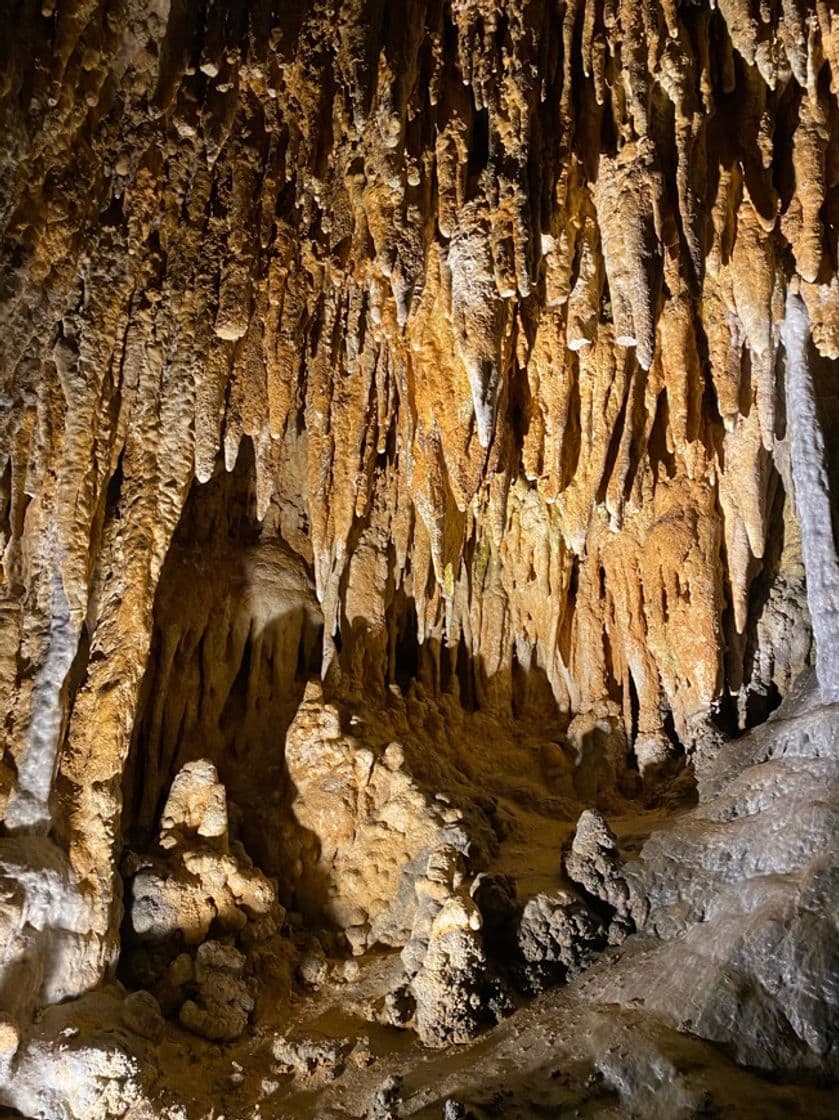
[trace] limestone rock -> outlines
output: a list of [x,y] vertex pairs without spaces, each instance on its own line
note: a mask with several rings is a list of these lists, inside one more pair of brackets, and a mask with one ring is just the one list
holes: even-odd
[[823,1062],[832,1068],[836,1058],[828,1039],[835,1030],[835,862],[832,855],[837,819],[836,783],[839,748],[834,710],[818,707],[818,684],[809,676],[769,721],[720,753],[705,778],[703,799],[697,808],[646,841],[639,860],[624,864],[631,913],[643,931],[665,942],[642,962],[636,961],[631,982],[615,978],[624,999],[643,992],[647,1005],[689,1022],[696,1033],[728,1044],[741,1061],[767,1068],[804,1068]]
[[482,1017],[481,988],[486,962],[479,934],[481,922],[479,912],[474,903],[468,904],[461,898],[453,897],[445,901],[430,927],[428,947],[421,967],[411,980],[411,989],[416,1002],[415,1029],[422,1042],[431,1046],[444,1046],[454,1042],[467,1042],[476,1034]]
[[227,842],[228,829],[226,791],[218,779],[216,768],[207,760],[201,760],[185,764],[175,777],[161,816],[160,846],[165,849],[187,843],[190,838],[216,839]]
[[467,1041],[477,1033],[484,1022],[499,1018],[510,1009],[489,970],[482,934],[482,915],[469,890],[461,854],[448,845],[434,849],[428,859],[425,875],[416,881],[417,907],[411,937],[401,954],[408,978],[408,985],[392,993],[383,1012],[394,1025],[402,1025],[413,1014],[412,1026],[425,1046],[437,1047]]
[[306,953],[298,966],[298,974],[303,983],[311,989],[316,990],[324,984],[328,971],[328,964],[322,948],[316,940],[313,945]]
[[523,910],[517,932],[518,949],[525,963],[524,975],[527,986],[532,991],[539,991],[547,984],[557,982],[587,966],[595,953],[606,944],[606,935],[602,923],[582,901],[569,892],[559,891],[553,894],[539,894],[528,900]]
[[213,924],[240,933],[249,920],[272,915],[278,923],[282,917],[274,887],[263,874],[240,859],[229,847],[226,790],[218,781],[214,767],[204,760],[185,766],[176,777],[163,811],[159,847],[164,854],[139,859],[139,867],[131,881],[131,922],[134,933],[142,940],[165,941],[178,934],[187,945],[199,945],[208,935]]
[[344,1062],[352,1047],[352,1043],[348,1039],[336,1040],[324,1040],[308,1038],[292,1039],[282,1037],[275,1040],[272,1046],[272,1053],[277,1071],[281,1073],[291,1073],[300,1078],[331,1081],[340,1073]]
[[402,1100],[401,1092],[402,1078],[398,1075],[390,1075],[382,1083],[380,1087],[376,1090],[367,1113],[367,1120],[397,1120]]
[[[255,1005],[256,980],[244,977],[248,956],[231,942],[234,936],[245,951],[255,951],[262,942],[276,935],[284,914],[276,899],[276,889],[263,874],[251,866],[241,846],[229,842],[227,794],[212,765],[202,760],[183,767],[174,780],[162,814],[157,854],[130,860],[139,866],[131,879],[130,919],[135,941],[131,951],[133,978],[152,987],[167,1015],[176,1015],[184,1027],[212,1041],[229,1041],[243,1034]],[[159,1030],[147,1002],[159,1007],[153,995],[140,991],[126,998],[125,1012],[133,1029],[146,1036]],[[227,934],[228,941],[210,937],[211,932]]]
[[395,742],[378,751],[341,728],[339,709],[323,701],[321,686],[311,684],[286,737],[285,759],[296,792],[291,808],[295,823],[304,833],[299,843],[290,829],[287,833],[289,846],[300,844],[296,886],[301,898],[314,914],[319,910],[346,932],[356,951],[379,940],[395,945],[404,944],[411,927],[414,905],[412,867],[427,857],[427,851],[450,831],[444,814],[404,767],[401,747]]
[[[179,1019],[208,1038],[231,1041],[282,1010],[294,1019],[332,996],[307,948],[316,930],[330,958],[353,953],[363,1000],[393,991],[392,1022],[413,1019],[430,1046],[467,1038],[503,1004],[493,967],[579,969],[599,943],[639,931],[599,965],[572,980],[562,1006],[583,1042],[565,1050],[575,1084],[525,1100],[521,1109],[673,1116],[714,1107],[680,1070],[699,1058],[727,1108],[737,1091],[788,1112],[793,1090],[761,1083],[682,1037],[688,1029],[729,1048],[737,1061],[794,1074],[835,1074],[835,705],[839,695],[837,360],[839,353],[839,18],[826,0],[433,0],[270,3],[44,0],[10,5],[0,57],[0,1100],[31,1117],[174,1116],[189,1093],[164,1069]],[[574,1005],[576,991],[622,1007],[609,1026]],[[217,1077],[201,1093],[230,1086],[230,1064],[194,1037]],[[403,976],[375,973],[388,949],[404,950]],[[568,891],[556,855],[579,817],[564,869],[586,897]],[[795,1087],[809,1116],[824,1102],[813,1085]],[[399,1111],[395,1084],[372,1107]],[[373,1081],[344,1109],[363,1114]]]
[[617,847],[617,839],[603,816],[595,810],[585,810],[579,818],[569,852],[565,858],[565,870],[571,880],[583,888],[588,895],[601,901],[621,919],[628,915],[629,891],[623,876],[621,866],[622,862]]
[[195,969],[196,992],[194,999],[186,999],[179,1011],[180,1022],[191,1031],[211,1040],[227,1041],[238,1037],[243,1033],[254,1005],[251,987],[242,975],[246,961],[245,957],[233,947],[224,943],[210,940],[202,943],[197,949]]
[[2,1093],[2,1103],[18,1111],[19,1115],[47,1120],[110,1120],[112,1116],[153,1114],[152,1085],[156,1069],[141,1038],[122,1029],[124,1002],[111,992],[99,992],[46,1010],[40,1022],[22,1039],[15,1061],[15,1076]]

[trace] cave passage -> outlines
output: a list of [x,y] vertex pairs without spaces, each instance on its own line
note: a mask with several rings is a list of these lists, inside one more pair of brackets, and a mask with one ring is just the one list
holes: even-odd
[[193,484],[163,568],[154,606],[154,630],[126,769],[124,831],[129,838],[151,837],[173,778],[185,763],[202,758],[213,762],[241,812],[241,831],[255,856],[274,874],[284,858],[274,845],[277,833],[272,821],[290,796],[283,758],[285,733],[302,698],[306,681],[321,672],[323,624],[313,587],[309,561],[283,540],[276,507],[260,520],[257,516],[252,442],[244,440],[232,472],[219,464],[210,482]]

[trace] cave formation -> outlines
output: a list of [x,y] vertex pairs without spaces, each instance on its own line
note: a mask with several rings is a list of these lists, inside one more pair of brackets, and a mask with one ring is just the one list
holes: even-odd
[[531,1117],[835,1117],[839,1053],[839,5],[822,0],[3,0],[0,98],[0,1115],[48,1120],[260,1120]]

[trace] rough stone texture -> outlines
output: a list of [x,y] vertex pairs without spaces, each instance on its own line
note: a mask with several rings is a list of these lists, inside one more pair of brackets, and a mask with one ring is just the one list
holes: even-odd
[[816,649],[817,674],[824,699],[835,702],[839,699],[839,569],[832,530],[831,501],[824,440],[817,412],[816,390],[807,354],[809,324],[805,303],[791,290],[787,298],[783,335],[787,356],[786,398],[790,429],[790,455],[802,536],[802,551],[808,579],[808,592]]
[[283,847],[288,857],[296,853],[295,883],[300,904],[314,914],[320,911],[347,933],[355,952],[379,941],[394,945],[404,944],[413,919],[413,907],[404,896],[410,888],[410,871],[449,830],[442,807],[434,803],[405,770],[404,750],[397,741],[376,752],[355,735],[342,732],[340,712],[334,705],[325,704],[320,684],[310,684],[286,736],[285,759],[295,794],[291,804],[293,828],[287,829]]
[[484,1011],[483,989],[487,962],[481,935],[482,919],[480,910],[468,893],[459,852],[445,845],[431,853],[425,873],[415,884],[418,901],[416,916],[410,940],[401,955],[410,979],[409,987],[414,1001],[414,1025],[420,1039],[427,1045],[437,1047],[467,1041],[477,1033]]
[[598,950],[604,947],[607,938],[602,923],[581,900],[562,890],[554,895],[540,894],[533,897],[525,904],[517,933],[518,948],[525,963],[524,976],[527,988],[531,991],[539,991],[586,966]]
[[113,992],[102,992],[47,1010],[42,1020],[21,1046],[15,1057],[15,1075],[4,1093],[4,1102],[17,1109],[19,1115],[54,1120],[110,1120],[115,1116],[135,1115],[142,1119],[159,1116],[164,1120],[183,1120],[183,1113],[163,1106],[158,1111],[153,1107],[148,1093],[154,1067],[148,1060],[148,1046],[124,1027],[124,1002]]
[[[74,1117],[169,1108],[143,1096],[159,1023],[142,993],[83,1001],[116,976],[153,991],[167,1020],[160,1049],[175,1068],[174,1013],[205,1037],[231,1039],[262,1013],[250,973],[267,980],[269,1015],[291,1015],[293,964],[316,1005],[342,952],[402,947],[421,1037],[435,1045],[468,1038],[495,997],[481,989],[491,958],[515,944],[515,890],[481,900],[480,873],[516,878],[529,954],[574,968],[602,920],[614,942],[634,921],[655,947],[627,949],[627,991],[690,1009],[688,1026],[753,1066],[834,1071],[835,729],[839,676],[837,526],[839,392],[839,17],[827,0],[300,0],[17,0],[0,44],[0,1011],[0,1094],[26,1115]],[[653,1115],[645,1078],[661,1059],[671,1114],[706,1106],[676,1066],[686,1051],[648,1020],[645,1074],[618,1055],[580,1058],[630,1110]],[[740,739],[789,693],[813,658],[820,688],[801,710]],[[90,1036],[64,1049],[59,1002],[81,997]],[[654,982],[663,960],[684,973],[685,945],[697,954],[696,993]],[[695,776],[701,804],[669,822],[643,815],[678,808]],[[551,835],[550,870],[527,859]],[[588,895],[570,903],[565,871]]]
[[185,1027],[211,1040],[227,1041],[238,1037],[243,1033],[254,1005],[254,998],[241,976],[245,963],[245,957],[234,948],[215,941],[206,941],[197,949],[195,970],[196,998],[184,1001],[179,1012],[179,1020]]
[[[255,979],[243,977],[248,958],[231,941],[235,938],[246,950],[276,936],[286,914],[277,902],[275,886],[252,864],[240,844],[229,842],[227,794],[213,765],[205,759],[186,764],[176,775],[162,811],[156,851],[147,855],[127,854],[124,863],[129,894],[128,915],[130,929],[123,942],[130,978],[152,988],[167,1010],[190,1030],[208,1039],[229,1041],[242,1035],[254,1006]],[[156,1004],[151,994],[140,991],[126,1001],[143,997]],[[134,1021],[132,1029],[147,1037],[147,1029]],[[211,937],[211,932],[226,937],[225,942]]]
[[163,810],[158,845],[164,855],[137,856],[130,854],[125,858],[129,867],[136,867],[129,879],[131,885],[130,920],[134,933],[150,941],[163,941],[178,934],[188,946],[202,943],[214,923],[238,933],[250,919],[282,922],[284,913],[277,903],[275,888],[262,872],[252,866],[243,850],[231,851],[227,828],[227,804],[225,788],[219,782],[214,766],[205,760],[187,764],[176,776]]
[[303,1078],[314,1080],[332,1080],[340,1073],[345,1059],[353,1044],[348,1040],[315,1040],[306,1038],[297,1040],[279,1038],[273,1043],[272,1052],[277,1071],[281,1073],[290,1073]]
[[388,1077],[376,1091],[372,1099],[367,1115],[367,1120],[397,1120],[402,1100],[400,1091],[401,1087],[401,1077],[392,1075]]
[[665,943],[648,947],[612,981],[623,1002],[641,994],[650,1010],[661,1010],[704,1037],[725,1043],[740,1062],[765,1069],[839,1068],[839,986],[836,834],[839,823],[839,721],[836,706],[818,707],[819,686],[812,678],[801,682],[774,717],[723,752],[705,778],[701,805],[649,837],[638,860],[625,864],[631,910],[641,930]]
[[570,850],[565,859],[565,870],[570,879],[583,888],[588,895],[601,901],[621,918],[628,914],[629,892],[622,872],[616,837],[601,814],[596,811],[586,810],[579,818]]

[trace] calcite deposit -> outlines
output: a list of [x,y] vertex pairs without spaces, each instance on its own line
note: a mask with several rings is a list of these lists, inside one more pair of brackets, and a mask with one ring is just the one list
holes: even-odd
[[43,1120],[527,1116],[835,1115],[839,1049],[837,825],[839,821],[839,7],[830,0],[6,0],[0,61],[0,1110]]

